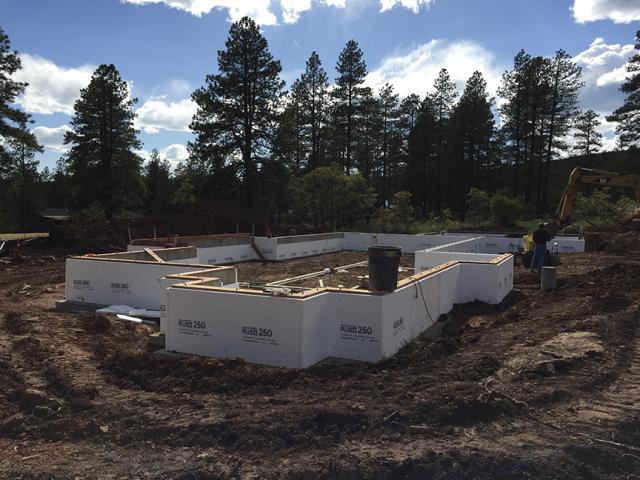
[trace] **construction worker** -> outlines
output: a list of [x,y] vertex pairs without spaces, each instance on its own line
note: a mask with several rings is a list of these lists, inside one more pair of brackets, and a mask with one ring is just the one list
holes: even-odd
[[534,245],[533,256],[531,264],[531,271],[533,272],[537,271],[539,273],[544,265],[546,256],[547,246],[546,247],[547,242],[551,240],[549,233],[545,229],[545,223],[540,223],[537,230],[533,232],[533,239]]

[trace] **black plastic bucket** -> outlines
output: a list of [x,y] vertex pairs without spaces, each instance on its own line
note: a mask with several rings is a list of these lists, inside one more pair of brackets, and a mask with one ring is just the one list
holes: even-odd
[[397,287],[398,279],[398,270],[400,262],[401,252],[400,247],[378,245],[368,246],[368,258],[369,290],[388,291],[392,291]]

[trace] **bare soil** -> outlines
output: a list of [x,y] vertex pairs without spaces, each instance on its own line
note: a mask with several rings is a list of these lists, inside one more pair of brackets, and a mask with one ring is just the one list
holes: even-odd
[[[537,276],[516,267],[515,289],[502,305],[467,304],[456,306],[441,338],[420,338],[382,364],[325,364],[301,371],[253,365],[237,360],[156,356],[147,349],[146,337],[153,329],[96,316],[54,312],[53,303],[64,296],[64,258],[36,254],[0,263],[0,479],[47,478],[245,478],[572,479],[640,479],[640,356],[638,323],[640,302],[640,236],[631,241],[626,235],[623,248],[612,239],[603,251],[563,256],[556,291],[540,294]],[[329,266],[326,258],[317,257],[272,273],[277,280]],[[241,279],[249,269],[266,270],[270,265],[242,264]],[[348,251],[334,266],[353,263]]]
[[[322,287],[342,287],[346,288],[359,287],[361,283],[361,277],[368,275],[368,268],[364,266],[344,269],[343,267],[366,261],[368,253],[356,251],[344,251],[333,253],[291,260],[284,262],[262,262],[256,261],[240,263],[233,265],[238,271],[238,281],[261,284],[288,279],[316,272],[322,272],[329,268],[329,273],[307,279],[286,282],[286,285],[313,288]],[[398,275],[399,280],[413,275],[414,257],[406,255],[401,257],[400,262],[401,268]]]

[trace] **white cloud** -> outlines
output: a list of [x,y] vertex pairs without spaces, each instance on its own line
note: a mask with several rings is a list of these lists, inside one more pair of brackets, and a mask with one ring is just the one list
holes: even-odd
[[80,94],[80,89],[88,85],[96,66],[86,65],[74,68],[61,67],[49,60],[38,56],[22,53],[20,57],[22,61],[22,68],[14,74],[13,79],[29,84],[24,93],[17,101],[29,113],[47,114],[62,113],[73,114],[73,105]]
[[428,7],[434,0],[380,0],[380,11],[382,12],[390,10],[397,6],[401,6],[410,10],[417,14],[422,7]]
[[236,21],[245,16],[249,16],[260,24],[269,26],[278,24],[278,14],[285,24],[297,23],[302,13],[310,10],[315,6],[328,6],[344,9],[351,5],[363,6],[369,4],[373,5],[378,4],[382,13],[399,6],[417,13],[423,8],[427,7],[435,0],[278,0],[145,0],[121,0],[122,2],[140,5],[157,4],[164,4],[172,8],[178,9],[199,17],[209,13],[215,9],[227,9],[230,21]]
[[[181,144],[172,144],[164,148],[158,150],[159,155],[162,160],[168,160],[172,167],[175,168],[179,163],[188,159],[189,157],[188,151],[185,145]],[[146,163],[151,158],[151,151],[143,149],[135,151]]]
[[607,121],[605,117],[608,113],[604,112],[597,112],[600,116],[599,121],[602,123],[595,129],[603,135],[602,142],[602,151],[611,151],[616,149],[617,147],[618,136],[616,135],[615,130],[617,124],[612,122]]
[[121,0],[125,3],[129,3],[142,5],[162,3],[172,8],[185,11],[199,17],[210,12],[214,9],[227,9],[230,21],[236,21],[244,16],[248,16],[252,18],[261,25],[273,25],[277,23],[276,16],[271,12],[270,7],[271,0]]
[[299,19],[301,13],[309,10],[312,8],[312,4],[323,6],[331,6],[337,8],[346,8],[346,0],[280,0],[281,12],[284,23],[289,24],[296,23]]
[[35,136],[38,142],[43,146],[45,150],[60,153],[65,153],[69,151],[69,146],[63,144],[64,134],[72,129],[67,125],[63,125],[59,127],[54,127],[38,126],[33,129],[32,132]]
[[573,57],[576,64],[582,67],[583,77],[585,85],[581,92],[580,100],[583,108],[590,108],[595,111],[610,112],[621,104],[623,96],[618,89],[626,76],[625,66],[634,49],[633,45],[608,44],[601,38],[596,38],[587,49]]
[[189,99],[184,99],[177,102],[168,102],[163,98],[156,98],[145,101],[136,111],[137,117],[135,122],[137,127],[150,134],[159,133],[160,130],[178,131],[189,132],[188,128],[193,116],[196,112],[196,104]]
[[189,154],[187,149],[184,145],[180,144],[173,144],[161,150],[160,154],[161,158],[165,158],[171,163],[176,164],[185,160],[189,159]]
[[614,85],[619,86],[625,81],[629,74],[627,71],[627,65],[625,64],[601,75],[597,79],[596,85],[600,87],[613,84]]
[[506,68],[498,64],[494,54],[478,44],[470,41],[462,41],[450,42],[434,39],[407,52],[394,54],[383,59],[379,66],[370,72],[366,78],[366,84],[376,91],[387,82],[391,83],[395,88],[396,92],[403,96],[416,93],[423,97],[427,92],[432,90],[433,84],[441,68],[447,68],[452,80],[456,82],[461,91],[466,81],[477,69],[481,72],[487,82],[489,91],[493,94],[499,86],[501,75]]
[[598,20],[609,19],[616,23],[627,23],[640,20],[640,1],[636,0],[574,0],[572,9],[574,18],[579,23],[593,22]]

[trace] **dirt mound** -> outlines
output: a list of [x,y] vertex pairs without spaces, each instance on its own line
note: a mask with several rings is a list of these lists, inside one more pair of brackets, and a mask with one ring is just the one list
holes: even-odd
[[81,316],[80,321],[82,322],[84,330],[88,333],[108,333],[111,329],[111,323],[109,319],[103,315],[95,314],[89,314]]
[[3,325],[5,330],[10,333],[16,335],[22,335],[28,331],[27,324],[28,322],[24,319],[22,314],[18,312],[8,312],[4,317]]
[[611,233],[607,240],[601,244],[600,243],[599,249],[616,254],[635,254],[640,252],[640,231],[633,230],[619,233]]

